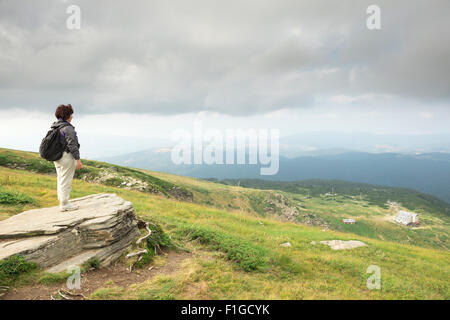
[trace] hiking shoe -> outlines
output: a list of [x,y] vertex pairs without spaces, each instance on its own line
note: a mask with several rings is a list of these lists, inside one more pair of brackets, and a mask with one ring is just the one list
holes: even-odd
[[69,202],[68,204],[61,206],[60,207],[61,212],[69,211],[73,211],[78,209],[79,208],[78,206],[73,204]]

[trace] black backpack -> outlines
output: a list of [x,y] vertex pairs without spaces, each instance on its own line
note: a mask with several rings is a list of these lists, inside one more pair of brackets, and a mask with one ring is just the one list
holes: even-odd
[[66,146],[65,139],[62,139],[60,129],[68,125],[64,125],[57,128],[50,130],[42,140],[39,150],[41,157],[49,161],[56,161],[61,159]]

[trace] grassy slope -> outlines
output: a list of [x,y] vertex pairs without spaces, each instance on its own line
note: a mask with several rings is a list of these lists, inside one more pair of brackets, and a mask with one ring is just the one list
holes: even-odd
[[[138,190],[150,193],[158,194],[177,199],[186,200],[192,200],[192,193],[183,188],[171,183],[157,178],[134,169],[97,161],[83,160],[83,169],[76,171],[75,177],[90,182],[98,183],[110,186],[118,186],[124,188]],[[55,168],[52,162],[47,161],[41,158],[38,153],[6,149],[0,147],[0,166],[12,168],[22,169],[38,173],[52,174],[56,174]]]
[[226,179],[219,182],[228,185],[235,185],[239,183],[240,186],[266,190],[267,189],[273,189],[285,191],[290,193],[303,195],[308,194],[315,197],[331,192],[332,190],[337,194],[349,196],[356,198],[363,198],[371,205],[383,207],[387,207],[386,203],[390,200],[394,200],[399,203],[403,204],[407,209],[415,211],[425,211],[442,216],[450,216],[450,204],[447,203],[433,196],[422,193],[411,189],[376,185],[336,180],[328,180],[314,179],[290,182],[284,181],[271,181],[256,179]]
[[[405,245],[332,231],[322,231],[318,228],[283,222],[259,216],[251,207],[246,197],[240,194],[257,191],[225,186],[183,177],[155,174],[159,178],[173,183],[177,182],[187,186],[192,185],[198,188],[194,193],[194,200],[204,202],[218,198],[218,205],[226,207],[228,199],[233,199],[233,205],[249,209],[250,213],[236,209],[227,211],[200,204],[177,201],[149,193],[90,183],[78,179],[74,180],[72,197],[77,197],[100,192],[114,192],[133,203],[138,215],[143,218],[151,218],[159,222],[173,238],[196,251],[193,258],[185,261],[183,267],[175,274],[157,277],[129,288],[106,287],[93,297],[110,298],[169,299],[191,298],[235,299],[331,299],[335,298],[352,299],[391,299],[395,298],[432,299],[449,299],[450,295],[448,284],[450,256],[448,251]],[[5,190],[19,192],[34,199],[31,203],[0,206],[0,218],[5,218],[24,209],[56,205],[56,178],[52,176],[0,167],[0,185]],[[356,239],[366,242],[369,246],[349,251],[333,251],[326,246],[309,244],[312,240],[317,241],[330,239]],[[365,285],[367,277],[366,268],[373,264],[380,266],[382,275],[382,290],[368,290]],[[289,240],[293,246],[285,249],[278,244]]]
[[[267,205],[268,194],[281,194],[302,212],[312,214],[326,221],[331,229],[338,231],[347,232],[376,239],[395,241],[402,243],[444,249],[450,249],[450,240],[448,233],[450,226],[450,218],[440,202],[439,206],[430,201],[424,201],[424,206],[418,203],[420,194],[403,189],[391,188],[386,188],[392,190],[391,199],[399,201],[403,199],[404,209],[408,211],[409,207],[405,200],[412,198],[416,206],[416,212],[420,214],[421,228],[413,229],[395,224],[391,221],[395,213],[385,206],[386,201],[380,201],[381,196],[365,196],[355,195],[351,193],[328,197],[321,195],[321,191],[310,188],[297,189],[290,192],[275,190],[261,190],[220,184],[204,180],[158,172],[142,170],[163,180],[180,185],[194,193],[194,202],[215,207],[221,209],[243,211],[253,215],[266,216],[264,209]],[[354,225],[347,225],[342,223],[343,218],[355,218],[358,222]],[[380,193],[385,193],[384,187],[380,187]],[[394,192],[400,193],[398,200]],[[309,190],[311,198],[306,198]],[[354,191],[349,187],[347,191]]]

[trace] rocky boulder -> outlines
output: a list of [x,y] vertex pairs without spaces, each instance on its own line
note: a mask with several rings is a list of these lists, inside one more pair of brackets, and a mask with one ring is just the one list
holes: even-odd
[[28,260],[37,264],[51,272],[60,272],[73,265],[80,265],[91,258],[97,258],[104,267],[119,257],[131,244],[135,237],[139,235],[138,222],[131,202],[126,201],[114,194],[96,194],[72,200],[70,201],[79,206],[79,210],[67,212],[60,212],[58,207],[45,208],[26,211],[0,222],[0,261],[18,253]]

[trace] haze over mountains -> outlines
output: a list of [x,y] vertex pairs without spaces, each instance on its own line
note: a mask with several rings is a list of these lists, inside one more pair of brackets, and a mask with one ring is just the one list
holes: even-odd
[[346,151],[351,151],[375,153],[383,153],[390,152],[412,154],[423,153],[433,153],[437,152],[444,153],[450,153],[450,134],[381,134],[358,132],[333,132],[306,132],[287,136],[280,139],[280,153],[285,156],[292,157],[310,155],[318,155],[342,153]]
[[260,176],[260,165],[185,165],[175,165],[171,160],[171,153],[169,148],[156,148],[143,151],[100,159],[121,165],[201,178],[227,179],[231,178],[238,179],[250,178],[277,181],[291,181],[307,179],[333,179],[382,185],[409,188],[433,195],[445,201],[450,203],[450,154],[436,152],[432,153],[412,154],[388,153],[346,152],[335,149],[334,155],[331,150],[320,150],[310,151],[311,155],[306,155],[294,157],[280,156],[279,171],[275,176]]
[[[308,132],[286,135],[282,136],[284,131],[280,128],[280,154],[288,158],[317,155],[336,154],[347,152],[362,152],[377,153],[390,152],[411,154],[422,153],[450,153],[450,133],[446,134],[379,134],[359,132],[352,133],[338,132]],[[95,132],[89,132],[89,127],[85,130],[80,130],[79,137],[82,144],[83,156],[94,159],[102,159],[145,150],[171,148],[175,143],[168,134],[166,138],[149,137],[144,135],[138,136],[124,136]],[[35,146],[39,144],[40,135],[35,140],[17,145],[10,145],[6,142],[1,144],[7,147],[36,151]]]

